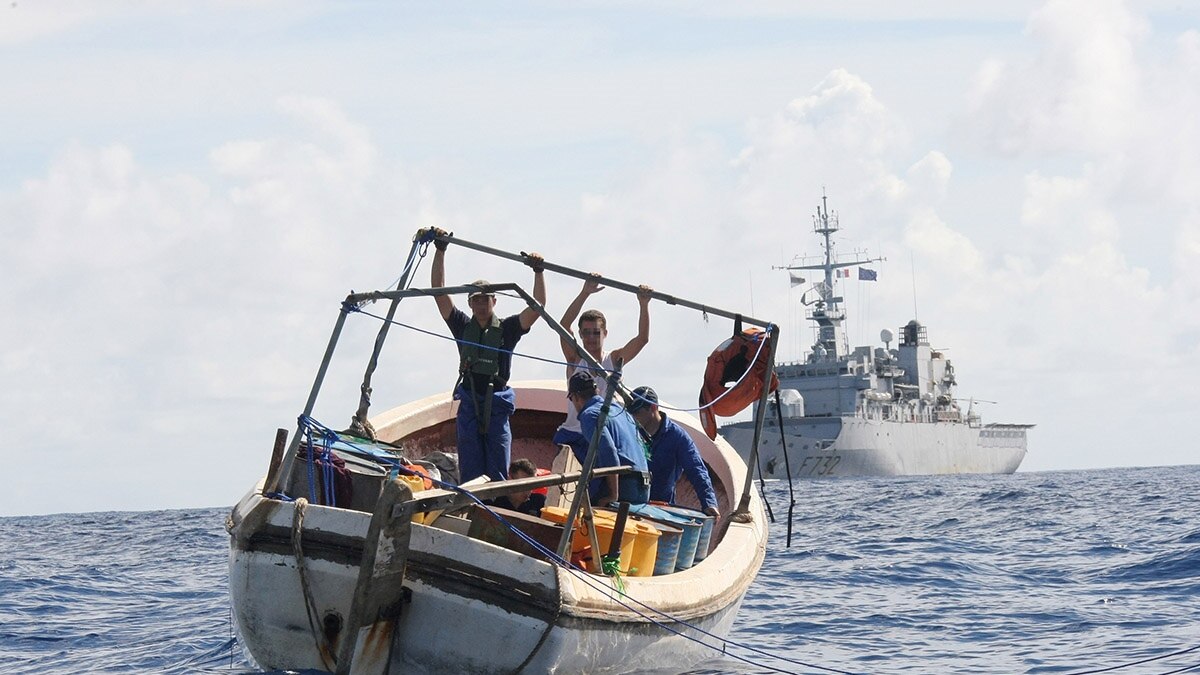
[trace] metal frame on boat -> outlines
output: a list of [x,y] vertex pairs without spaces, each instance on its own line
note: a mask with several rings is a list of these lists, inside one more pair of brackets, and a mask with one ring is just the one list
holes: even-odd
[[[530,258],[424,230],[418,232],[397,290],[352,294],[345,299],[296,431],[285,451],[281,433],[266,477],[235,506],[229,517],[231,598],[241,640],[259,666],[272,669],[313,669],[350,673],[384,673],[415,665],[432,672],[611,672],[683,666],[720,651],[741,603],[764,558],[767,530],[764,511],[745,464],[723,439],[710,440],[693,418],[673,415],[697,444],[727,516],[716,525],[708,555],[687,569],[658,576],[611,576],[586,571],[568,563],[577,513],[591,520],[587,481],[622,468],[594,470],[595,438],[581,467],[572,467],[573,456],[550,443],[549,433],[563,417],[565,382],[511,383],[519,399],[513,427],[513,456],[565,459],[564,469],[550,475],[458,487],[444,483],[428,488],[396,468],[401,455],[411,462],[454,447],[455,404],[448,393],[425,398],[368,419],[373,371],[401,300],[412,297],[468,293],[478,286],[406,289],[424,247],[437,240],[528,264]],[[345,322],[365,301],[390,301],[368,364],[351,434],[317,431],[310,417]],[[481,498],[545,485],[574,493],[561,533],[549,522],[520,523],[480,504]],[[354,497],[337,507],[313,498],[324,493],[312,486],[313,465],[300,456],[321,434],[329,452],[343,459]],[[654,299],[773,330],[774,325],[655,291]],[[513,532],[514,545],[480,538],[476,522],[464,514],[497,519]],[[487,288],[516,293],[565,340],[572,336],[517,284],[494,284]],[[544,269],[581,279],[592,275],[541,260]],[[605,406],[619,391],[619,370],[611,373]],[[633,285],[600,276],[604,285],[636,293]],[[556,546],[540,544],[531,532],[556,535]],[[579,355],[595,368],[601,366],[576,343]],[[773,363],[776,340],[771,340],[767,363]],[[756,417],[756,435],[762,430],[762,415]],[[690,493],[681,483],[680,502]],[[356,438],[370,429],[374,439]]]

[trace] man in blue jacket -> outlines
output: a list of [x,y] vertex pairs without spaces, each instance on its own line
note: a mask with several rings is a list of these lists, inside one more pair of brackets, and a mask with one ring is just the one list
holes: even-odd
[[[601,505],[614,501],[626,501],[636,504],[646,504],[649,495],[648,470],[645,452],[632,419],[620,405],[614,402],[601,430],[594,468],[632,466],[634,473],[594,479],[589,486],[589,494],[593,504]],[[590,441],[596,429],[604,399],[598,395],[595,380],[589,371],[579,369],[570,378],[568,384],[568,399],[577,411],[583,437]],[[574,450],[577,459],[583,464],[587,449]]]
[[644,385],[633,390],[632,399],[627,410],[642,427],[649,439],[650,453],[649,467],[651,473],[650,500],[674,503],[676,483],[682,473],[686,473],[701,503],[703,512],[714,517],[719,517],[716,497],[709,474],[696,446],[687,432],[660,411],[656,391]]

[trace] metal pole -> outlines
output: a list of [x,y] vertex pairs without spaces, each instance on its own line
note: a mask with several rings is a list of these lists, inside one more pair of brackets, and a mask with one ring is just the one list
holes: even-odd
[[753,487],[753,469],[758,463],[759,446],[766,408],[766,403],[770,390],[771,379],[774,374],[774,367],[776,350],[778,343],[778,326],[768,325],[765,338],[770,340],[767,366],[764,377],[762,391],[755,416],[755,422],[752,449],[748,458],[746,479],[739,504],[735,512],[731,515],[731,519],[742,522],[749,518],[749,503],[751,491]]
[[[581,468],[581,473],[574,497],[565,522],[563,532],[557,550],[558,556],[568,560],[575,520],[581,507],[581,499],[591,499],[588,487],[598,451],[599,440],[610,409],[611,403],[620,373],[620,366],[608,377],[608,385],[597,423],[589,443],[589,449]],[[598,556],[598,552],[594,550],[592,556]],[[619,499],[619,494],[613,497]]]
[[[651,291],[651,297],[672,305],[677,305],[697,310],[705,313],[730,319],[741,318],[745,323],[764,328],[768,326],[769,322],[745,316],[657,291]],[[584,280],[593,279],[605,285],[636,294],[640,291],[637,285],[621,281],[600,275],[596,275],[569,267],[543,261],[538,264],[546,270]],[[435,239],[528,265],[529,258],[525,253],[517,254],[511,253],[455,237],[452,235],[436,236]],[[423,235],[424,229],[417,234]]]
[[[561,339],[573,344],[577,353],[590,367],[599,371],[605,370],[600,363],[585,350],[572,335],[527,292],[516,283],[499,283],[486,286],[487,290],[511,292],[519,296],[545,320]],[[430,296],[460,294],[474,291],[482,287],[470,285],[451,287],[442,287],[434,289],[410,289],[403,291],[378,291],[352,294],[346,297],[347,302],[356,305],[366,301],[421,296]],[[625,392],[620,391],[622,399],[628,401]]]
[[781,397],[778,388],[775,393],[778,427],[779,425],[781,448],[785,465],[785,470],[788,482],[789,490],[789,504],[788,513],[786,547],[790,548],[792,528],[793,513],[795,502],[793,479],[790,467],[790,462],[787,453],[786,437],[782,415],[782,410]]
[[[580,510],[581,500],[588,495],[587,486],[591,479],[598,448],[599,439],[609,412],[613,397],[619,390],[620,364],[616,364],[616,369],[607,375],[608,386],[598,422],[589,445],[589,451],[583,464],[577,488],[558,549],[558,554],[565,559],[569,557],[568,553],[573,533],[574,522]],[[603,371],[603,367],[587,352],[563,326],[546,311],[545,307],[517,284],[505,283],[486,286],[491,291],[511,291],[518,295],[545,320],[559,336],[575,345],[576,351],[591,367]],[[398,300],[402,298],[423,295],[440,295],[459,294],[476,290],[477,286],[467,285],[455,287],[443,287],[435,289],[410,289],[402,291],[393,291],[352,294],[347,296],[346,303],[355,305],[367,300],[386,299]],[[621,397],[626,396],[622,390]]]
[[[302,414],[303,417],[310,417],[315,404],[316,399],[322,384],[349,310],[347,304],[343,302],[336,322]],[[289,480],[293,466],[295,462],[296,452],[303,434],[303,425],[298,422],[296,434],[291,439],[280,470],[271,484],[264,484],[264,494],[278,491],[278,486],[281,482]]]
[[[386,320],[382,322],[360,388],[360,399],[359,406],[353,417],[352,426],[356,431],[362,431],[364,436],[373,439],[373,433],[368,432],[367,421],[367,415],[371,402],[370,398],[372,390],[371,381],[373,374],[377,367],[378,359],[400,302],[400,298],[393,298],[388,309]],[[414,237],[407,264],[397,285],[397,291],[405,288],[410,274],[414,267],[421,244],[418,238]]]

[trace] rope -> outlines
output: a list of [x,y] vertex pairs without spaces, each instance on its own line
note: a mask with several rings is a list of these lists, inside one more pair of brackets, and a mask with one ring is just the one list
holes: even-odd
[[1159,675],[1173,675],[1184,672],[1192,670],[1200,669],[1200,663],[1193,664],[1174,670],[1165,672]]
[[[396,326],[442,339],[502,353],[551,364],[603,373],[605,377],[613,371],[607,369],[594,367],[589,364],[574,363],[521,353],[514,350],[508,350],[442,334],[398,321],[393,319],[390,323]],[[669,406],[658,403],[657,405],[662,409],[680,412],[699,412],[712,406],[736,389],[751,372],[752,368],[748,368],[735,383],[719,396],[705,405],[693,408],[682,408]],[[384,322],[390,322],[387,318],[364,310],[360,307],[348,306],[349,311],[357,312]],[[761,339],[754,357],[749,363],[756,363],[768,339]],[[774,325],[767,327],[767,338],[773,331]],[[628,392],[631,398],[645,400]]]
[[[1132,666],[1139,665],[1189,653],[1200,649],[1200,645],[1170,653],[1109,667],[1099,669],[1069,672],[1063,675],[1092,675],[1098,673],[1108,672]],[[1183,672],[1200,667],[1200,664],[1193,664],[1179,669],[1174,670],[1161,674],[1166,675]]]
[[[677,617],[654,608],[625,593],[623,581],[617,580],[620,597],[613,597],[613,601],[656,626],[715,651],[741,662],[781,673],[793,673],[791,671],[756,662],[751,659],[727,651],[730,645],[763,656],[798,665],[841,675],[855,675],[849,671],[825,667],[778,655],[716,635]],[[394,459],[396,472],[427,479],[444,490],[450,490],[467,497],[478,506],[490,514],[550,562],[576,577],[595,590],[607,593],[613,589],[563,558],[513,525],[501,515],[495,512],[470,491],[461,486],[445,482],[414,471]],[[671,626],[667,622],[686,627],[709,638],[720,641],[720,647],[708,643]],[[329,431],[329,429],[312,418],[301,417],[301,423],[309,425],[314,429]],[[372,452],[340,437],[341,443],[367,456],[373,456]],[[305,601],[308,602],[307,582],[304,573],[304,567],[300,566],[301,583],[305,588]],[[300,555],[298,534],[294,534],[293,542],[296,555]],[[623,601],[622,597],[646,610],[642,611]],[[312,626],[312,615],[309,622],[314,635],[318,635],[316,628]],[[662,618],[657,619],[646,611]],[[319,635],[319,639],[323,639],[323,635]]]
[[[410,251],[410,255],[400,275],[385,287],[391,289],[394,285],[397,290],[406,290],[399,287],[400,280],[407,278],[410,284],[421,262],[426,256],[429,243],[433,241],[433,236],[426,236],[417,241],[421,246],[415,247]],[[374,299],[366,302],[374,303]],[[428,232],[432,232],[431,228]]]
[[603,573],[614,580],[614,584],[618,592],[623,596],[627,595],[623,580],[620,575],[620,556],[615,556],[603,555],[601,558],[601,568]]
[[[611,574],[620,596],[669,622],[684,626],[702,635],[722,642],[721,648],[706,642],[671,626],[640,610],[618,597],[612,598],[614,602],[663,629],[734,659],[754,666],[781,673],[793,672],[753,660],[727,651],[730,646],[791,664],[840,675],[855,675],[851,672],[809,663],[768,652],[762,649],[715,635],[683,620],[649,606],[628,595],[619,574],[619,560],[606,558],[601,561],[605,572]],[[392,458],[397,472],[426,479],[439,487],[465,495],[555,565],[560,567],[594,589],[607,593],[612,588],[602,584],[592,575],[578,568],[521,531],[466,489],[413,471],[400,464],[399,459]],[[310,628],[318,645],[322,660],[328,666],[324,637],[316,628],[313,617],[316,613],[304,568],[301,541],[303,514],[308,502],[303,497],[296,500],[292,535],[293,547],[305,602]],[[1071,672],[1063,675],[1094,675],[1179,656],[1200,650],[1199,645],[1188,648],[1140,660],[1103,668]],[[385,459],[376,452],[372,452],[340,437],[342,443],[364,456]],[[301,423],[320,431],[323,436],[335,433],[311,418],[302,416]],[[1200,669],[1200,662],[1162,673],[1169,675]],[[521,668],[528,663],[536,652],[536,647]]]
[[[301,416],[298,421],[304,427],[305,445],[307,452],[307,473],[309,489],[309,502],[337,507],[336,493],[335,466],[332,453],[332,444],[340,439],[337,433],[317,423],[309,417]],[[315,471],[318,466],[321,470],[321,485],[323,499],[318,499],[316,488]],[[320,448],[314,448],[313,440],[314,430],[320,438]]]
[[306,431],[305,440],[307,455],[307,462],[306,462],[309,491],[308,502],[317,502],[314,473],[314,468],[313,447],[311,434]]
[[292,544],[309,626],[318,648],[318,653],[326,670],[332,671],[336,670],[336,663],[331,663],[327,655],[332,655],[323,633],[316,629],[315,618],[318,613],[312,596],[305,569],[302,545],[303,520],[308,501],[300,497],[296,502],[293,515],[292,536]]
[[[626,594],[621,590],[621,596],[612,598],[614,602],[658,627],[736,660],[758,667],[781,673],[791,673],[792,671],[761,663],[728,651],[730,645],[770,658],[805,667],[842,675],[855,675],[850,672],[808,663],[771,653],[753,646],[723,638],[676,617],[645,604]],[[459,486],[419,474],[398,463],[396,467],[398,472],[427,479],[440,488],[457,492],[467,497],[475,504],[485,510],[516,535],[545,557],[550,562],[560,567],[594,589],[606,593],[613,589],[585,571],[578,568],[517,528],[468,490]],[[720,647],[688,634],[667,623],[683,626],[721,643]],[[342,438],[343,443],[365,454],[371,453]],[[621,597],[645,609],[645,612],[622,600]],[[653,613],[664,620],[659,620],[647,612]],[[312,421],[314,425],[320,426],[318,422]]]

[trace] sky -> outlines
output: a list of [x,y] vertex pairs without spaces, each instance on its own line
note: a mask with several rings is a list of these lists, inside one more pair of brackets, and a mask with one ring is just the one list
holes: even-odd
[[[1200,371],[1200,15],[1197,5],[1164,1],[691,3],[598,1],[571,3],[15,1],[0,6],[0,269],[0,422],[5,430],[0,515],[219,506],[234,503],[266,469],[275,428],[295,426],[345,293],[385,288],[399,277],[415,231],[432,225],[503,251],[540,251],[548,260],[775,322],[781,327],[780,359],[801,359],[814,337],[782,265],[820,252],[811,217],[823,193],[840,219],[838,252],[876,256],[879,281],[845,283],[850,343],[878,345],[880,332],[918,318],[956,367],[961,397],[975,400],[985,422],[1034,423],[1022,472],[1197,463],[1190,423]],[[625,372],[626,383],[654,385],[665,402],[694,407],[708,353],[731,332],[730,322],[655,302],[650,344]],[[374,381],[374,413],[452,387],[457,359],[450,342],[411,329],[393,329]],[[334,428],[348,423],[378,322],[354,315],[313,416]],[[533,281],[528,268],[455,247],[447,255],[448,280]],[[635,332],[637,300],[611,288],[591,300],[610,317],[610,348]],[[446,333],[432,301],[403,302],[396,319],[424,330]],[[518,346],[525,355],[561,357],[554,333],[539,324]],[[548,279],[548,309],[559,315],[581,286],[574,278]],[[513,365],[518,379],[559,378],[561,367],[521,357]],[[428,285],[429,260],[421,259],[415,281]],[[500,313],[518,312],[520,301],[501,297]]]

